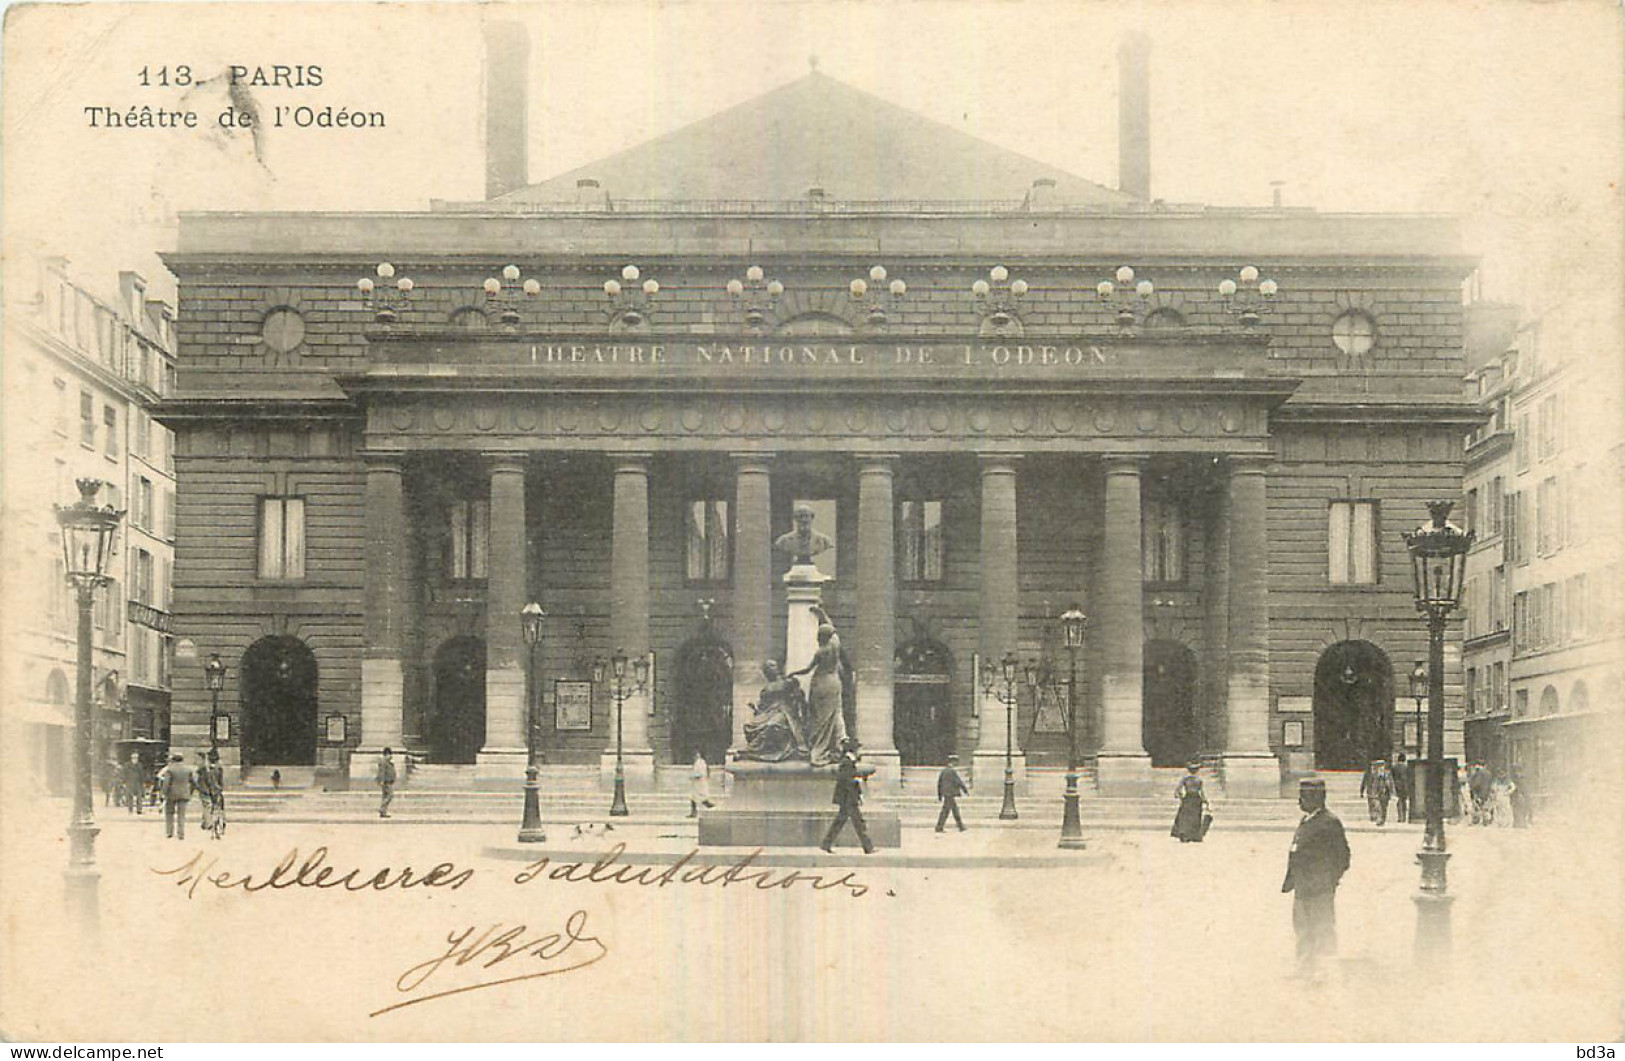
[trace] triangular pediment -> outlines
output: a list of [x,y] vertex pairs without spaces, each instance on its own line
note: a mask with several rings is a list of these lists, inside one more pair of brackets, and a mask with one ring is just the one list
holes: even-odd
[[849,202],[1024,201],[1037,179],[1055,182],[1046,193],[1053,204],[1109,206],[1136,202],[1133,197],[987,142],[902,108],[814,70],[804,77],[717,114],[617,154],[506,195],[504,201],[571,202],[579,200],[578,180],[593,179],[610,203],[653,201],[712,201],[789,202],[808,199],[809,189],[820,188],[828,200]]

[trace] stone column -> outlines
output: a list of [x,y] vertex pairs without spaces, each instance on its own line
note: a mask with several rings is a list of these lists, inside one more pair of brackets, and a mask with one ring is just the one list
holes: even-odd
[[1105,460],[1103,540],[1097,610],[1102,647],[1102,740],[1097,764],[1100,790],[1109,795],[1140,794],[1150,789],[1150,761],[1143,748],[1143,611],[1141,474],[1143,460],[1138,457],[1110,457]]
[[1228,508],[1228,482],[1213,497],[1206,539],[1203,598],[1202,707],[1204,720],[1201,732],[1203,753],[1220,752],[1226,745],[1226,691],[1228,668],[1229,555],[1230,539]]
[[404,495],[403,471],[399,455],[368,455],[366,459],[364,566],[364,647],[362,663],[360,743],[350,762],[352,778],[372,779],[376,754],[384,747],[403,748],[403,675],[405,600],[407,576],[408,528]]
[[[650,595],[649,556],[649,509],[648,486],[650,454],[640,453],[614,456],[611,585],[611,651],[624,651],[630,660],[650,652],[649,617]],[[653,690],[636,691],[621,707],[622,742],[627,778],[651,781],[655,771],[647,721]],[[612,714],[608,742],[600,764],[604,780],[612,778],[616,748],[613,697],[606,700]],[[632,667],[629,661],[627,680],[631,681]]]
[[[997,676],[1004,653],[1018,651],[1019,626],[1016,471],[1016,456],[989,456],[981,461],[981,511],[979,619],[979,654],[984,674],[990,667]],[[1007,728],[1007,704],[977,688],[973,694],[979,698],[979,738],[973,758],[974,775],[983,794],[991,794],[1002,781],[1006,754]],[[1016,781],[1021,788],[1025,780],[1025,760],[1019,745],[1019,725],[1010,724],[1008,736]],[[1024,681],[1019,677],[1014,689],[1017,696],[1025,695]],[[995,688],[1001,695],[1006,692],[1002,679],[995,678]],[[1009,709],[1012,720],[1019,711],[1019,707]]]
[[519,613],[526,602],[526,540],[525,457],[521,454],[489,455],[489,543],[486,613],[486,741],[477,758],[479,777],[521,777],[526,763],[525,647]]
[[856,720],[864,757],[878,768],[872,783],[893,790],[900,780],[900,764],[894,740],[893,687],[895,640],[895,507],[893,494],[895,455],[874,455],[861,458],[859,468],[856,648],[857,661]]
[[1279,764],[1269,747],[1269,661],[1268,562],[1266,470],[1268,457],[1230,457],[1228,469],[1229,551],[1227,714],[1227,733],[1224,759],[1225,787],[1230,794],[1252,797],[1272,797],[1279,794]]
[[736,454],[735,521],[731,608],[734,657],[733,720],[732,748],[736,751],[745,748],[743,729],[764,681],[760,667],[770,657],[772,616],[771,489],[770,457],[759,454]]

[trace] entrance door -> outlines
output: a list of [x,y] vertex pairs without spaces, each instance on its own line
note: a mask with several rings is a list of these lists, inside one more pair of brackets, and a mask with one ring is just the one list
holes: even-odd
[[485,741],[485,706],[486,648],[482,639],[470,635],[447,640],[436,653],[434,660],[434,700],[429,725],[428,741],[431,760],[437,763],[472,764]]
[[709,631],[688,640],[678,649],[676,663],[675,703],[672,721],[672,756],[675,763],[691,763],[696,753],[703,754],[708,764],[724,763],[731,739],[733,676],[731,648]]
[[1374,759],[1389,758],[1392,735],[1393,695],[1393,671],[1387,656],[1374,644],[1364,641],[1344,641],[1333,645],[1323,653],[1316,667],[1313,707],[1316,768],[1326,770],[1365,769]]
[[1143,698],[1144,705],[1142,723],[1143,745],[1154,767],[1185,766],[1200,751],[1195,712],[1197,681],[1197,665],[1194,653],[1184,645],[1174,641],[1148,641],[1144,647]]
[[951,695],[951,659],[945,646],[928,639],[917,639],[899,648],[896,654],[894,697],[894,740],[903,766],[942,765],[953,750],[956,735]]
[[314,765],[316,756],[318,699],[317,694],[317,664],[314,654],[300,639],[289,636],[275,636],[259,639],[244,654],[240,668],[243,704],[242,751],[244,765]]

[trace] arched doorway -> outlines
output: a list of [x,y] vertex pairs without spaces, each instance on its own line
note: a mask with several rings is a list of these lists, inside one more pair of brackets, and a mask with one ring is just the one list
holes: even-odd
[[675,763],[691,763],[696,753],[703,754],[708,764],[724,763],[731,739],[732,713],[733,663],[731,648],[708,628],[686,641],[677,649],[676,658],[671,754]]
[[1145,643],[1143,661],[1143,700],[1142,731],[1143,745],[1154,767],[1172,767],[1186,765],[1200,750],[1195,713],[1197,682],[1197,662],[1193,651],[1178,641],[1151,640]]
[[954,749],[956,735],[951,693],[952,658],[946,646],[929,638],[919,637],[897,648],[895,657],[894,680],[894,740],[902,766],[942,765]]
[[446,640],[435,653],[433,666],[434,682],[433,704],[428,724],[428,741],[430,758],[434,763],[472,764],[485,741],[486,647],[482,639],[471,636],[460,636]]
[[1385,652],[1368,641],[1342,641],[1325,650],[1316,666],[1313,705],[1315,757],[1318,770],[1362,769],[1376,759],[1389,757],[1391,751],[1393,704],[1393,669]]
[[299,638],[288,636],[269,636],[254,642],[243,655],[240,668],[242,699],[242,754],[245,765],[314,765],[316,756],[318,704],[318,669],[315,655]]

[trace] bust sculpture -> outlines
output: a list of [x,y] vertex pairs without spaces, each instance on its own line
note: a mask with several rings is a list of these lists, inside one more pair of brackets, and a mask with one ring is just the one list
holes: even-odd
[[797,504],[793,513],[794,529],[778,537],[773,544],[774,550],[782,555],[790,556],[794,565],[814,565],[814,557],[832,548],[834,544],[829,538],[813,528],[814,512],[808,504]]

